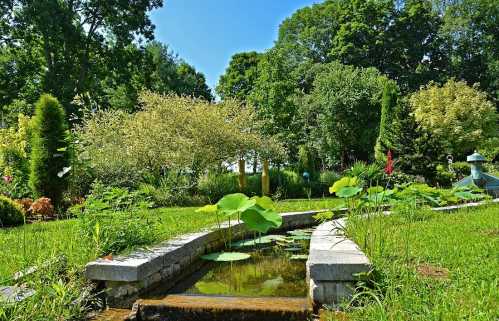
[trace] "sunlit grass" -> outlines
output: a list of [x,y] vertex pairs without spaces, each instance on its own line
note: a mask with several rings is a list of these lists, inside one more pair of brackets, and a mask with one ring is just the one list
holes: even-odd
[[[417,220],[409,220],[405,217],[396,216],[379,218],[372,233],[379,233],[378,237],[384,240],[382,249],[363,249],[367,252],[372,253],[370,258],[374,264],[377,285],[366,291],[377,296],[381,300],[381,305],[367,295],[348,310],[348,320],[481,320],[497,320],[499,307],[499,206],[495,205],[484,209],[464,210],[457,213],[434,213],[433,215],[417,216]],[[424,266],[447,269],[449,274],[441,279],[422,275],[417,270]],[[370,230],[358,225],[351,232],[362,247],[362,240]]]
[[[17,271],[30,266],[38,264],[50,258],[63,254],[67,257],[70,263],[81,266],[95,258],[95,245],[89,239],[81,236],[77,219],[36,223],[14,228],[0,229],[0,276],[0,280],[4,283]],[[186,233],[196,231],[204,227],[215,224],[216,220],[214,216],[196,213],[196,207],[181,207],[177,208],[164,208],[147,210],[147,216],[158,222],[150,232],[156,234],[155,241],[159,242]],[[336,199],[315,199],[310,201],[305,200],[281,201],[277,203],[279,212],[299,211],[315,209],[331,208],[336,206],[338,202]]]

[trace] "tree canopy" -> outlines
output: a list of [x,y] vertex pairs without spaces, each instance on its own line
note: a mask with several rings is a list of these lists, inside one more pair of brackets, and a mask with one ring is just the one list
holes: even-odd
[[16,100],[26,101],[33,113],[33,105],[41,93],[50,93],[57,97],[66,110],[67,117],[78,113],[77,106],[72,102],[75,96],[87,93],[103,107],[133,110],[137,104],[138,91],[147,89],[212,99],[211,93],[205,82],[205,78],[192,67],[169,52],[166,47],[158,43],[149,43],[154,37],[154,26],[149,17],[149,12],[162,6],[163,0],[112,1],[94,0],[6,0],[0,6],[0,105],[4,113],[9,113]]
[[252,52],[248,52],[238,53],[232,56],[231,60],[227,69],[223,75],[221,76],[218,84],[216,90],[222,99],[227,98],[234,98],[245,102],[252,91],[255,85],[256,80],[258,76],[258,65],[261,55],[254,51]]

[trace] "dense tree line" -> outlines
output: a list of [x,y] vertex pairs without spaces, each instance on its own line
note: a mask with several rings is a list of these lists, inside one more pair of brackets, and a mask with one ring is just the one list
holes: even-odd
[[[426,131],[422,133],[407,98],[428,83],[444,84],[450,80],[463,81],[484,94],[495,106],[499,108],[498,70],[499,62],[499,2],[492,0],[407,0],[403,1],[383,0],[327,0],[321,3],[300,9],[282,22],[274,47],[263,53],[239,53],[234,55],[225,73],[220,79],[217,91],[222,98],[233,97],[255,105],[262,120],[266,132],[280,138],[287,148],[290,161],[297,161],[301,145],[319,158],[318,168],[344,167],[354,160],[375,160],[375,150],[380,161],[388,149],[396,149],[396,156],[441,159],[448,150]],[[459,150],[459,159],[468,151]]]
[[212,96],[203,75],[170,52],[167,47],[157,42],[152,42],[154,27],[148,15],[150,10],[163,6],[163,0],[118,1],[114,0],[5,0],[0,3],[0,103],[4,123],[10,124],[15,122],[18,112],[32,115],[34,103],[42,93],[50,93],[60,100],[68,116],[78,114],[77,105],[72,102],[77,95],[91,99],[103,107],[131,110],[136,109],[138,92],[144,89],[196,96],[211,100]]

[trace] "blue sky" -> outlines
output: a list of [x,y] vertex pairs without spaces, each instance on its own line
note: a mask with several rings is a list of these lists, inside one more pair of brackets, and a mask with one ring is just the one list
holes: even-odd
[[151,15],[153,22],[156,26],[156,39],[168,45],[168,47],[206,76],[208,84],[211,88],[215,87],[220,76],[226,68],[232,55],[237,52],[254,50],[260,52],[271,47],[277,37],[279,24],[299,8],[320,2],[320,0],[165,0],[163,8],[153,11]]

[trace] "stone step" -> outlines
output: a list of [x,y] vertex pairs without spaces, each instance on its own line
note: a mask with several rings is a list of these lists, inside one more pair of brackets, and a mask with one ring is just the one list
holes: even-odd
[[127,320],[127,318],[131,315],[132,311],[133,310],[123,309],[108,308],[89,320],[93,321],[122,321]]
[[256,298],[242,297],[206,296],[183,295],[170,295],[160,300],[138,300],[133,308],[136,313],[136,320],[145,321],[249,321],[280,321],[284,320],[293,321],[302,321],[309,320],[312,315],[312,308],[307,298],[294,298],[260,297]]

